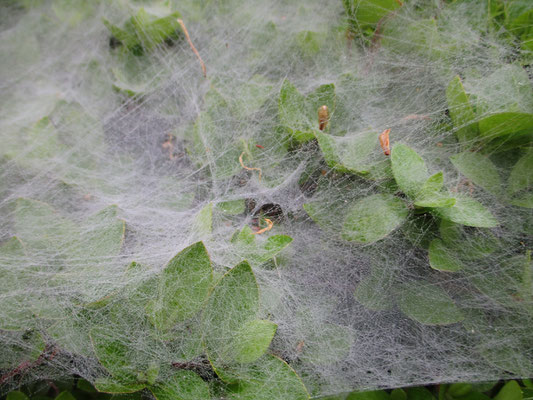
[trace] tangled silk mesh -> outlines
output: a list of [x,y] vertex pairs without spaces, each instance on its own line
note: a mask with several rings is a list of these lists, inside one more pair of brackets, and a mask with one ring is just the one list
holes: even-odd
[[[41,362],[0,384],[3,393],[25,382],[76,374],[92,382],[108,374],[97,359],[89,333],[93,329],[106,329],[131,352],[132,365],[158,360],[161,378],[172,373],[171,364],[202,358],[202,338],[218,335],[205,321],[196,332],[179,323],[167,336],[148,334],[150,325],[143,317],[158,288],[145,284],[158,277],[169,260],[181,250],[201,239],[210,255],[216,279],[245,258],[251,263],[260,291],[260,317],[278,324],[269,352],[290,363],[313,396],[374,388],[457,381],[480,381],[533,375],[533,312],[530,259],[532,215],[530,208],[511,205],[499,191],[528,147],[488,150],[499,175],[492,188],[480,187],[460,173],[449,158],[463,151],[454,133],[466,127],[450,123],[446,87],[458,73],[468,94],[477,102],[477,119],[501,109],[533,113],[533,99],[527,71],[516,64],[517,49],[488,28],[486,1],[444,3],[437,1],[408,1],[393,14],[377,38],[346,34],[346,15],[341,1],[173,1],[148,3],[125,1],[37,2],[30,7],[9,1],[1,6],[0,239],[3,244],[0,262],[0,347],[0,369],[4,377],[20,364],[20,354],[48,354]],[[377,134],[389,128],[391,145],[403,143],[421,155],[431,175],[443,170],[445,189],[478,200],[498,222],[489,228],[447,226],[438,219],[410,208],[404,222],[376,242],[361,243],[342,234],[347,213],[358,200],[391,190],[391,181],[380,175],[360,176],[336,170],[326,163],[316,139],[297,143],[280,127],[279,92],[289,82],[306,97],[322,84],[335,84],[335,100],[326,134],[338,137],[339,151],[349,158],[356,139],[374,131],[371,159],[378,165],[389,162],[379,146]],[[161,42],[139,57],[112,43],[102,18],[121,27],[141,6],[156,16],[178,11],[206,67],[207,78],[183,33],[171,43]],[[427,243],[446,235],[455,248],[446,256],[461,269],[453,273],[430,268]],[[265,217],[274,222],[271,230],[253,236],[258,251],[240,246],[231,237],[244,228],[266,227]],[[285,234],[294,240],[273,257],[268,254],[268,237]],[[423,304],[448,306],[440,320],[438,307],[428,316]],[[126,307],[120,315],[101,311],[112,307]]]

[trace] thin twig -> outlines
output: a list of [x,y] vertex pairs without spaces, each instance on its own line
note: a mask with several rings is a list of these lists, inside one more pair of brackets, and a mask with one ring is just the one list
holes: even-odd
[[206,77],[206,67],[199,53],[192,42],[186,27],[184,23],[181,19],[177,19],[177,21],[180,25],[182,29],[191,48],[200,62],[203,73],[203,76]]

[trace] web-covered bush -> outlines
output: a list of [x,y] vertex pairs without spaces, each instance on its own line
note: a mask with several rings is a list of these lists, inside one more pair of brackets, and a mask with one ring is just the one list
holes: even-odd
[[533,376],[533,265],[531,259],[533,215],[533,94],[530,65],[533,48],[533,5],[528,1],[353,0],[333,1],[66,1],[11,0],[1,5],[0,117],[0,394],[32,381],[80,376],[102,392],[185,399],[299,399],[363,389],[466,380],[478,381]]

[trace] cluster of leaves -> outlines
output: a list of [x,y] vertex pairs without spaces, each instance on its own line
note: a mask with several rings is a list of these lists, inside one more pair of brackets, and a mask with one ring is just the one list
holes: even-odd
[[[369,245],[382,240],[404,226],[410,235],[411,223],[419,232],[419,222],[423,220],[430,226],[436,226],[441,235],[428,228],[425,239],[417,235],[418,245],[428,251],[429,266],[436,270],[450,272],[468,269],[467,260],[478,262],[503,246],[490,231],[501,224],[487,207],[470,195],[445,188],[443,171],[430,175],[425,162],[414,150],[402,143],[393,144],[390,160],[383,156],[378,160],[378,132],[365,131],[348,136],[338,136],[318,130],[317,125],[304,137],[300,122],[309,111],[304,106],[292,109],[289,118],[285,114],[287,109],[294,105],[298,95],[293,85],[283,84],[280,95],[280,120],[297,142],[315,136],[325,162],[334,171],[380,181],[380,191],[347,204],[341,196],[338,206],[331,207],[330,197],[305,204],[304,208],[311,218],[324,230],[344,240]],[[451,119],[455,126],[459,143],[469,149],[451,156],[450,160],[457,170],[471,182],[503,201],[516,206],[530,208],[529,199],[533,178],[531,174],[530,123],[533,114],[495,112],[481,119],[474,116],[467,123],[464,116],[468,103],[458,103],[457,86],[461,83],[455,77],[447,91]],[[465,317],[448,294],[440,287],[424,280],[405,283],[384,280],[379,274],[387,275],[381,268],[376,267],[370,276],[361,283],[355,294],[357,299],[371,309],[382,310],[391,308],[394,296],[399,307],[406,315],[423,324],[444,325],[462,321]],[[499,170],[489,158],[495,151],[492,142],[502,138],[509,141],[514,138],[512,149],[522,154],[509,173],[507,193],[503,192]],[[524,299],[530,305],[532,259],[529,253],[514,257],[516,279],[506,290],[517,296],[515,306]],[[318,88],[328,87],[329,98],[320,98],[324,104],[336,104],[333,84]],[[533,96],[531,85],[527,85],[528,96]],[[483,293],[488,292],[476,281],[476,285]],[[465,138],[464,131],[469,129],[471,137]],[[343,220],[336,224],[339,215],[343,215]]]
[[174,12],[164,16],[160,17],[148,13],[144,8],[140,8],[135,16],[133,16],[125,22],[122,28],[112,24],[108,20],[104,19],[104,23],[112,35],[112,40],[118,41],[118,44],[123,45],[125,50],[139,56],[151,50],[165,42],[174,40],[178,38],[179,24],[177,20],[180,16],[179,12]]
[[[3,307],[2,329],[9,330],[13,338],[13,345],[5,347],[2,368],[8,370],[36,362],[45,350],[45,337],[51,338],[58,351],[69,351],[80,355],[97,358],[108,375],[97,379],[92,383],[99,392],[116,394],[138,392],[146,388],[158,399],[174,398],[195,400],[212,398],[210,392],[225,393],[226,398],[245,399],[277,398],[306,399],[308,395],[304,385],[291,367],[280,358],[267,352],[277,328],[275,322],[261,318],[259,290],[252,268],[245,260],[221,276],[214,273],[209,256],[201,241],[183,250],[173,258],[159,274],[143,281],[132,288],[127,286],[98,300],[80,305],[75,319],[62,315],[57,305],[51,305],[50,310],[39,310],[42,323],[32,329],[27,324],[22,330],[8,322],[13,320],[21,323],[20,315],[14,316],[14,311]],[[65,228],[65,240],[99,251],[98,256],[112,256],[123,236],[124,224],[105,210],[94,217],[106,219],[99,230],[77,241],[74,227],[65,227],[66,223],[55,224],[56,233]],[[59,218],[45,206],[24,200],[18,212],[22,221],[29,217],[34,223],[37,213],[42,222],[51,223],[47,218]],[[41,243],[49,236],[43,231],[28,231],[29,225],[23,225],[20,235],[29,246],[44,246],[48,249],[57,244],[65,249],[65,243]],[[23,252],[25,247],[20,240],[14,238],[1,247],[2,256],[12,256],[16,252]],[[125,273],[131,277],[144,268],[134,262]],[[20,273],[13,268],[13,278],[27,289],[28,283],[20,280]],[[12,290],[14,281],[8,276],[1,280]],[[62,271],[54,279],[72,275]],[[83,256],[72,246],[73,255]],[[54,241],[61,240],[63,235],[54,235]]]
[[[361,38],[366,43],[375,45],[382,34],[384,38],[382,45],[396,45],[396,51],[401,51],[404,47],[424,53],[435,60],[449,57],[460,47],[465,46],[454,40],[449,41],[442,29],[442,24],[434,14],[427,18],[405,23],[404,19],[399,20],[403,27],[395,26],[397,17],[402,7],[406,7],[415,2],[396,0],[342,0],[347,21],[347,31],[355,37]],[[523,65],[530,63],[533,46],[533,14],[528,0],[502,0],[486,1],[482,0],[473,2],[477,8],[475,19],[486,14],[488,18],[483,21],[478,20],[482,30],[499,36],[518,49]],[[446,0],[446,7],[459,7],[464,3],[460,0]],[[396,34],[401,31],[403,45],[394,39],[386,39],[385,37]]]
[[[409,281],[386,270],[386,265],[376,265],[357,287],[354,298],[371,311],[384,311],[396,307],[412,320],[425,325],[447,325],[461,322],[466,329],[480,331],[480,337],[491,335],[493,327],[510,323],[460,305],[461,295],[453,285],[445,285],[433,278],[452,273],[469,289],[482,294],[501,307],[533,315],[533,277],[530,251],[510,252],[497,229],[513,229],[517,235],[531,234],[530,226],[509,227],[478,195],[519,211],[533,208],[532,88],[526,72],[518,64],[510,64],[490,78],[464,78],[472,91],[467,91],[458,75],[442,91],[448,102],[450,147],[461,149],[448,160],[471,185],[471,193],[445,183],[443,171],[430,174],[434,160],[424,160],[412,147],[394,139],[390,158],[383,155],[378,146],[378,132],[367,130],[346,133],[338,122],[347,109],[334,84],[325,84],[304,95],[286,79],[279,90],[267,77],[255,76],[245,84],[214,79],[186,146],[189,159],[214,181],[231,179],[243,171],[239,158],[258,166],[261,150],[253,145],[260,140],[271,156],[261,167],[261,185],[272,187],[285,180],[284,172],[304,160],[310,169],[325,168],[303,208],[312,220],[335,240],[364,249],[378,249],[387,238],[416,239],[413,245],[427,256],[427,276]],[[98,391],[115,394],[151,392],[156,398],[206,399],[216,395],[231,399],[304,399],[310,396],[292,367],[268,350],[278,327],[262,309],[254,269],[273,258],[293,240],[287,235],[270,235],[267,240],[258,239],[247,225],[234,234],[227,246],[241,263],[222,274],[215,270],[201,241],[178,253],[159,274],[146,278],[148,269],[133,262],[125,273],[132,284],[88,302],[83,286],[88,275],[95,281],[106,274],[105,261],[115,259],[123,246],[125,225],[112,205],[83,221],[67,218],[47,204],[31,199],[18,199],[12,221],[16,235],[0,246],[1,259],[21,261],[0,270],[0,288],[16,295],[0,299],[0,327],[11,340],[0,367],[6,371],[36,362],[53,346],[73,354],[98,360],[102,377],[92,382]],[[55,127],[54,118],[68,118],[56,125],[99,126],[74,103],[59,102],[53,112],[29,129],[22,142],[12,144],[2,153],[31,171],[68,150],[69,137]],[[122,49],[117,51],[125,64],[141,65],[155,48],[178,37],[177,13],[156,17],[141,9],[121,27],[104,22]],[[403,5],[397,0],[345,0],[351,31],[373,34],[380,23]],[[523,338],[524,354],[501,357],[501,351],[477,343],[480,354],[499,368],[519,374],[533,369],[527,353],[532,347],[527,325],[514,321]],[[531,44],[530,11],[496,2],[493,18],[519,37],[523,50]],[[325,323],[321,328],[337,341],[306,355],[315,363],[342,360],[352,345],[349,328]],[[208,203],[197,214],[191,230],[197,237],[212,234],[213,211],[235,216],[244,213],[244,199]],[[106,185],[76,171],[96,171],[99,167],[82,148],[64,162],[75,167],[60,179],[86,187]],[[36,296],[29,304],[24,290],[44,284],[60,290],[68,284],[75,310]],[[487,399],[482,390],[473,386],[442,385],[439,399]],[[399,400],[427,397],[427,393],[413,389],[352,394],[348,398],[366,397]],[[504,82],[516,92],[516,104],[494,104],[485,100],[497,98],[496,94],[477,89],[491,86],[493,81]],[[317,54],[321,43],[314,32],[298,33],[295,43],[304,54]],[[409,44],[441,40],[435,20],[430,18],[428,30],[412,26],[411,35],[424,35],[421,40],[408,39]],[[115,70],[115,89],[134,97],[147,88],[129,84],[123,70]],[[488,256],[501,260],[505,278],[496,282],[480,272],[492,261]],[[496,395],[497,400],[519,399],[516,382],[510,382]],[[230,136],[236,120],[255,128],[246,139]],[[318,130],[317,109],[325,105],[332,116],[325,130]],[[336,187],[337,175],[363,188],[353,200],[348,187]],[[263,125],[253,122],[260,111],[277,116]],[[39,264],[54,266],[41,282],[36,280]],[[92,152],[105,145],[100,134],[93,134]],[[304,182],[315,172],[304,171],[299,181]],[[353,82],[353,77],[345,76],[338,86]],[[442,56],[437,45],[429,59]],[[383,29],[395,30],[399,27],[384,23]],[[234,87],[234,93],[223,92],[220,88]],[[267,102],[274,92],[277,103]],[[341,195],[331,195],[333,186]]]
[[[391,390],[382,390],[362,392],[354,392],[342,395],[316,398],[322,400],[447,400],[530,400],[533,396],[533,384],[530,380],[526,379],[521,381],[475,383],[464,383],[442,384],[435,387],[421,387],[399,388]],[[81,379],[71,379],[73,380],[56,382],[53,387],[46,385],[40,389],[28,387],[21,390],[9,392],[5,400],[28,400],[27,392],[33,393],[31,399],[42,400],[83,400],[113,398],[120,399],[126,397],[118,395],[113,396],[99,393],[88,381]],[[131,395],[126,398],[136,398]]]

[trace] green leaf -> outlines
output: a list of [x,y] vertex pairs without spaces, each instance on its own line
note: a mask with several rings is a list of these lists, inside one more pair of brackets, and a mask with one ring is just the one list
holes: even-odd
[[494,398],[494,400],[522,400],[523,396],[522,391],[519,385],[516,381],[513,380],[508,382],[502,387],[498,393]]
[[180,30],[180,26],[176,19],[181,16],[176,11],[160,18],[150,14],[142,8],[132,17],[125,23],[123,29],[116,26],[105,19],[103,21],[104,25],[108,28],[112,35],[126,47],[130,51],[137,55],[141,54],[143,49],[150,51],[151,50],[165,41],[176,37],[176,31]]
[[406,392],[403,389],[399,388],[395,388],[397,389],[393,389],[390,394],[390,400],[407,400],[407,396]]
[[393,146],[391,154],[392,171],[397,184],[400,189],[411,198],[415,198],[428,179],[428,172],[424,161],[414,150],[403,144],[398,144]]
[[10,370],[15,368],[22,364],[31,363],[38,359],[45,349],[46,344],[42,335],[37,330],[32,330],[28,331],[3,331],[0,339],[2,347],[2,357],[0,357],[0,369]]
[[390,309],[393,305],[393,302],[390,293],[394,283],[393,275],[384,268],[379,268],[374,266],[371,270],[370,274],[361,280],[354,293],[355,298],[368,309],[376,311],[381,311]]
[[305,142],[314,138],[314,134],[308,116],[306,100],[304,96],[287,80],[284,80],[280,91],[280,95],[278,105],[278,112],[281,124],[289,130],[289,131],[297,141]]
[[166,331],[170,329],[177,323],[191,317],[203,307],[213,280],[213,272],[210,259],[206,249],[202,242],[197,242],[178,253],[165,267],[159,280],[158,298],[149,304],[147,312],[151,320],[159,330]]
[[162,43],[166,40],[173,37],[176,31],[180,30],[180,26],[176,19],[180,17],[180,13],[174,12],[161,18],[157,18],[149,14],[142,8],[138,12],[136,16],[131,19],[137,35],[141,43],[145,49],[150,50]]
[[25,146],[19,151],[23,151],[24,157],[22,158],[18,157],[18,150],[16,154],[12,154],[23,167],[39,168],[45,160],[53,159],[67,149],[60,139],[59,133],[52,123],[49,117],[44,117],[33,125],[31,128],[24,132],[22,139],[17,142]]
[[119,254],[123,244],[125,236],[125,221],[117,217],[118,210],[117,206],[112,205],[91,216],[84,221],[83,226],[85,227],[79,237],[74,239],[71,244],[71,249],[68,255],[73,259],[82,258],[97,263]]
[[[311,127],[316,131],[318,128],[318,109],[325,105],[328,107],[330,117],[334,114],[336,107],[336,103],[335,84],[323,84],[317,88],[306,97],[306,111],[308,119],[312,123]],[[331,121],[328,124],[327,130]]]
[[479,130],[482,137],[491,139],[502,136],[530,134],[533,129],[533,114],[516,112],[503,112],[490,115],[479,120]]
[[70,391],[66,391],[66,390],[62,392],[54,399],[57,400],[76,400],[76,398],[72,395]]
[[437,215],[444,219],[467,226],[491,228],[500,225],[494,217],[481,203],[469,197],[457,197],[455,205],[453,207],[445,208],[439,208],[433,210]]
[[339,209],[337,207],[333,207],[329,204],[325,202],[320,202],[316,201],[318,202],[314,202],[303,204],[303,208],[312,220],[323,230],[327,232],[335,231],[336,234],[338,229],[336,227],[343,222],[342,221],[341,218],[343,214],[339,213]]
[[409,400],[435,400],[435,397],[433,395],[427,388],[423,387],[413,387],[405,389]]
[[435,193],[430,195],[424,196],[418,196],[413,204],[418,207],[429,208],[440,208],[451,207],[455,205],[456,199],[447,195],[443,193]]
[[29,400],[28,396],[22,392],[20,391],[12,391],[7,394],[6,400]]
[[533,193],[528,193],[518,196],[511,200],[510,204],[517,206],[527,208],[533,208]]
[[240,199],[238,200],[226,201],[218,203],[217,204],[216,206],[217,210],[218,210],[224,214],[229,215],[238,215],[244,213],[245,209],[245,203],[244,199]]
[[142,383],[133,382],[127,383],[118,382],[110,378],[99,378],[94,382],[94,386],[98,392],[104,393],[115,394],[125,394],[138,392],[146,387],[146,384]]
[[15,214],[15,230],[23,242],[27,244],[29,249],[42,251],[50,253],[54,252],[54,255],[61,254],[70,260],[86,259],[89,270],[93,271],[100,260],[118,255],[122,246],[125,233],[125,222],[117,218],[117,206],[110,206],[90,217],[79,226],[72,221],[62,216],[46,203],[30,199],[17,199]]
[[529,188],[533,186],[533,148],[530,148],[524,156],[516,163],[511,171],[508,181],[508,193],[513,194],[525,189]]
[[461,322],[464,318],[462,312],[458,309],[453,300],[448,294],[438,287],[423,281],[419,281],[403,285],[399,290],[398,295],[398,301],[400,310],[410,318],[424,325],[446,325]]
[[[215,179],[224,179],[232,176],[242,170],[242,168],[239,162],[239,157],[243,150],[242,142],[236,140],[229,143],[227,134],[228,130],[236,129],[234,125],[228,123],[228,115],[231,111],[225,102],[218,102],[212,108],[199,114],[191,132],[192,142],[188,148],[191,158],[199,168],[207,168],[211,174]],[[210,97],[217,97],[218,93],[213,90],[207,93],[213,96],[206,95],[206,103]],[[214,153],[221,148],[226,150],[221,153]],[[212,121],[217,120],[217,125]]]
[[404,202],[400,199],[390,195],[381,194],[377,194],[362,199],[356,202],[347,213],[342,229],[342,238],[349,241],[356,241],[362,243],[372,243],[384,238],[401,225],[407,217],[408,211]]
[[208,356],[215,366],[225,361],[231,361],[231,355],[234,354],[233,341],[239,331],[249,322],[256,319],[259,309],[259,291],[255,276],[248,262],[242,262],[225,274],[212,290],[203,313],[203,324],[206,332],[205,343]]
[[199,237],[203,237],[211,234],[212,230],[213,208],[213,204],[210,202],[201,209],[196,215],[193,222],[193,232],[199,236]]
[[0,297],[0,329],[7,330],[21,330],[26,329],[32,326],[34,318],[31,307],[28,303],[26,293],[32,275],[26,274],[25,267],[28,260],[23,244],[17,237],[13,237],[0,245],[0,278],[0,293],[7,294]]
[[439,172],[429,177],[422,187],[420,191],[419,196],[425,196],[433,194],[438,192],[442,189],[443,185],[443,172]]
[[285,235],[274,235],[267,238],[265,241],[263,237],[257,238],[258,235],[254,235],[251,229],[248,225],[245,225],[242,230],[233,237],[231,241],[234,245],[234,253],[241,259],[245,259],[253,266],[258,266],[266,262],[274,257],[291,243],[293,239],[289,236]]
[[106,385],[111,386],[110,391],[114,385],[134,392],[138,390],[139,382],[138,376],[144,376],[145,372],[152,367],[143,360],[138,363],[138,356],[137,343],[134,343],[133,338],[125,336],[125,333],[108,327],[95,327],[90,330],[90,337],[96,355],[100,363],[113,375],[113,379],[102,382],[96,381],[95,386],[98,391],[104,391],[110,393],[125,393],[121,391],[114,392],[101,389]]
[[310,59],[318,54],[324,41],[322,36],[319,33],[307,30],[296,33],[294,40],[296,45],[301,53],[303,57]]
[[266,352],[275,334],[278,325],[268,320],[253,320],[246,323],[236,334],[233,339],[233,360],[239,363],[249,363],[254,362]]
[[463,266],[461,262],[457,257],[457,253],[456,249],[448,247],[442,240],[438,239],[434,239],[430,244],[429,249],[429,261],[431,268],[442,271],[453,272],[460,270]]
[[349,0],[346,4],[349,8],[348,13],[351,18],[356,21],[358,25],[363,29],[367,26],[374,26],[383,18],[393,11],[400,7],[401,3],[395,0]]
[[478,133],[477,124],[472,123],[475,119],[475,115],[459,76],[455,76],[450,83],[446,91],[446,95],[450,117],[456,129],[456,134],[460,142],[465,142],[474,139]]
[[74,223],[63,217],[47,204],[36,200],[20,198],[16,201],[15,218],[15,229],[18,237],[32,249],[46,251],[52,253],[65,252],[64,245],[69,242],[76,233],[77,229]]
[[149,387],[156,400],[207,400],[211,399],[207,383],[200,378],[197,374],[191,371],[183,370],[178,370],[171,377],[166,379],[165,382],[154,385]]
[[353,392],[345,399],[348,400],[389,400],[390,398],[389,394],[383,390],[376,390],[374,391],[357,392]]
[[280,91],[280,95],[278,103],[278,113],[281,125],[286,129],[297,142],[306,142],[315,138],[315,134],[318,130],[318,108],[324,105],[328,107],[330,114],[334,111],[336,99],[335,94],[335,88],[333,84],[321,85],[313,92],[306,97],[299,92],[288,80],[284,80]]
[[122,43],[126,48],[131,50],[137,46],[140,46],[139,40],[136,35],[133,29],[122,29],[117,26],[112,24],[104,18],[103,23],[110,32],[112,36]]
[[484,229],[476,229],[478,230],[467,229],[463,226],[443,219],[440,224],[439,230],[443,241],[447,250],[462,260],[475,260],[484,258],[493,253],[501,247],[501,243],[491,232]]
[[316,365],[330,365],[336,362],[341,361],[346,358],[349,354],[355,338],[354,332],[350,327],[329,323],[323,323],[313,326],[306,338],[301,356],[300,357],[302,360]]
[[454,383],[449,386],[446,393],[453,397],[461,397],[466,395],[472,391],[472,385],[467,383]]
[[375,152],[378,142],[376,132],[364,132],[342,137],[332,136],[317,130],[316,133],[317,140],[326,162],[331,168],[335,168],[341,172],[364,173],[370,172],[372,166],[378,162],[373,155],[380,154]]
[[96,393],[97,391],[91,383],[87,380],[80,378],[79,377],[76,387],[80,390],[89,393]]
[[271,400],[275,399],[292,400],[309,400],[309,395],[303,383],[294,370],[286,363],[282,360],[274,356],[266,355],[251,369],[247,371],[247,376],[238,382],[238,384],[230,389],[226,396],[228,400]]
[[478,153],[470,152],[463,152],[450,157],[451,162],[459,171],[463,175],[477,185],[483,188],[489,192],[499,196],[502,192],[502,181],[496,167],[489,158]]

